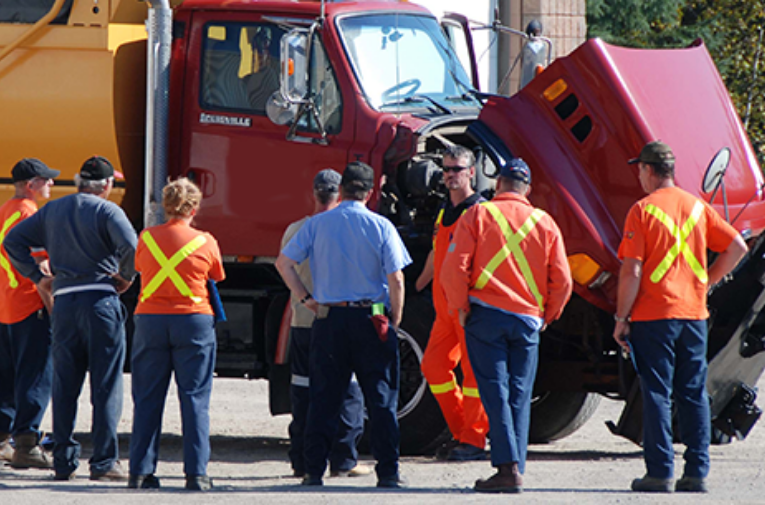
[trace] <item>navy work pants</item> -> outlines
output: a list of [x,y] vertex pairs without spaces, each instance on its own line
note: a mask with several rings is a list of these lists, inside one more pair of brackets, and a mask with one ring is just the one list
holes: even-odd
[[[311,328],[291,327],[290,332],[290,359],[292,376],[291,389],[292,421],[289,426],[289,432],[291,444],[289,454],[293,470],[300,473],[305,473],[304,453],[305,449],[305,429],[310,401],[309,356],[311,333]],[[342,405],[338,429],[330,451],[329,461],[330,471],[348,471],[356,466],[358,458],[357,445],[363,433],[364,423],[364,406],[362,393],[357,381],[352,380]]]
[[34,312],[22,321],[10,325],[0,324],[0,433],[10,433],[14,435],[33,433],[40,437],[40,425],[51,396],[53,372],[51,354],[51,331],[49,318],[46,310],[42,309]]
[[119,458],[117,427],[122,412],[123,394],[123,368],[125,356],[125,329],[126,311],[116,293],[105,291],[83,291],[56,296],[52,318],[54,379],[52,397],[53,402],[54,470],[60,474],[69,474],[79,466],[80,445],[73,437],[76,420],[78,400],[86,374],[90,370],[91,403],[93,407],[92,430],[93,454],[89,462],[91,473],[108,472]]
[[703,320],[659,320],[646,322],[632,322],[629,340],[632,347],[643,396],[643,436],[644,457],[648,475],[657,478],[672,478],[674,473],[674,460],[672,418],[672,399],[676,405],[679,419],[680,440],[686,445],[684,476],[703,478],[709,473],[709,447],[711,431],[710,408],[706,387],[707,371],[707,322]]
[[338,428],[340,412],[347,394],[352,374],[355,373],[363,394],[370,421],[370,440],[372,453],[377,461],[376,470],[379,479],[398,476],[399,440],[399,427],[397,417],[399,378],[398,338],[394,330],[390,328],[385,342],[378,336],[371,319],[371,308],[331,307],[327,316],[314,322],[310,347],[310,403],[305,434],[305,456],[306,472],[314,477],[324,475],[330,450]]
[[531,399],[538,361],[539,332],[530,327],[518,317],[498,310],[473,304],[465,329],[469,358],[473,368],[482,401],[489,420],[492,465],[496,467],[503,464],[517,463],[520,471],[524,473],[527,452]]
[[184,456],[184,473],[188,476],[206,475],[210,454],[210,426],[209,409],[215,363],[216,339],[213,316],[201,314],[157,315],[134,315],[135,327],[131,359],[132,391],[134,406],[133,427],[130,448],[130,473],[134,475],[147,475],[155,473],[158,460],[162,419],[171,373],[174,373],[181,407]]

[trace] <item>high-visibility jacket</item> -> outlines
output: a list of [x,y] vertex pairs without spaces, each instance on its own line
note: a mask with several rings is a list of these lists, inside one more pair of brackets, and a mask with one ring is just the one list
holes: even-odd
[[213,314],[207,291],[207,279],[222,281],[225,277],[219,248],[215,239],[208,233],[194,229],[182,220],[174,219],[165,224],[149,228],[143,231],[139,239],[135,259],[136,270],[141,272],[141,292],[135,314]]
[[[433,285],[432,289],[434,306],[437,312],[443,312],[444,314],[448,312],[448,306],[440,280],[440,274],[444,260],[456,229],[459,218],[449,222],[449,219],[444,219],[447,214],[447,210],[444,206],[438,213],[434,227],[433,240]],[[484,200],[479,194],[474,194],[457,206],[449,209],[452,212],[463,214],[473,205]]]
[[647,321],[669,319],[703,320],[709,316],[706,305],[706,294],[709,288],[707,273],[707,249],[719,252],[726,250],[738,233],[709,205],[676,186],[657,190],[635,204],[630,210],[626,219],[623,237],[619,250],[619,259],[632,258],[642,262],[642,275],[638,294],[630,315],[632,321]]
[[[4,248],[0,252],[0,324],[13,324],[21,321],[42,308],[43,304],[34,282],[18,273],[11,263]],[[24,219],[34,214],[38,209],[37,205],[33,200],[25,198],[13,198],[0,207],[0,244],[3,242],[8,233],[13,227]]]
[[471,207],[460,219],[441,272],[441,280],[450,307],[454,309],[467,309],[470,296],[490,306],[509,312],[542,318],[548,323],[558,318],[571,294],[572,280],[561,233],[553,219],[542,211],[533,207],[525,197],[511,192],[498,194],[492,201]]

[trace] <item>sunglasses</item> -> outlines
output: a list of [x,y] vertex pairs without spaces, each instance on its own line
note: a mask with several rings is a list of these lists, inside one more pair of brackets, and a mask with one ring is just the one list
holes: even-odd
[[445,172],[459,172],[465,170],[467,170],[471,167],[462,166],[456,165],[458,166],[445,166],[441,169]]

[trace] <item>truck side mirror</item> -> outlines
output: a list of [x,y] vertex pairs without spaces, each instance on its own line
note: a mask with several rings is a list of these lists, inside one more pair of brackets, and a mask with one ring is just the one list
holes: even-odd
[[281,74],[280,91],[285,101],[292,103],[299,103],[305,100],[308,89],[308,74],[307,59],[308,31],[298,28],[291,31],[281,38]]

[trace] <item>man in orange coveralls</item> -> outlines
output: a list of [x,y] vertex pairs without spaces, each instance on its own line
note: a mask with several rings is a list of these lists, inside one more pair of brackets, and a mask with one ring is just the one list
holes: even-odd
[[[434,226],[433,247],[416,285],[419,292],[433,279],[433,300],[436,316],[422,361],[421,368],[433,394],[437,400],[454,439],[458,444],[451,447],[446,458],[454,461],[485,460],[484,450],[488,428],[488,420],[480,400],[473,371],[467,356],[464,331],[459,322],[457,311],[449,311],[444,293],[439,278],[443,261],[460,217],[470,207],[485,200],[472,190],[471,181],[475,174],[475,157],[471,150],[461,146],[449,146],[443,155],[443,171],[444,183],[449,191],[449,196],[439,212]],[[453,369],[461,365],[463,376],[462,388],[458,385]]]
[[572,280],[561,233],[553,219],[540,209],[535,209],[526,198],[530,190],[531,175],[529,167],[522,159],[509,159],[501,168],[496,197],[492,201],[473,206],[461,218],[443,264],[440,278],[450,309],[459,311],[460,322],[464,325],[467,347],[484,407],[489,419],[491,438],[491,462],[499,471],[489,479],[478,479],[474,490],[481,492],[521,492],[525,464],[529,425],[531,396],[537,367],[540,331],[560,316],[572,290]]

